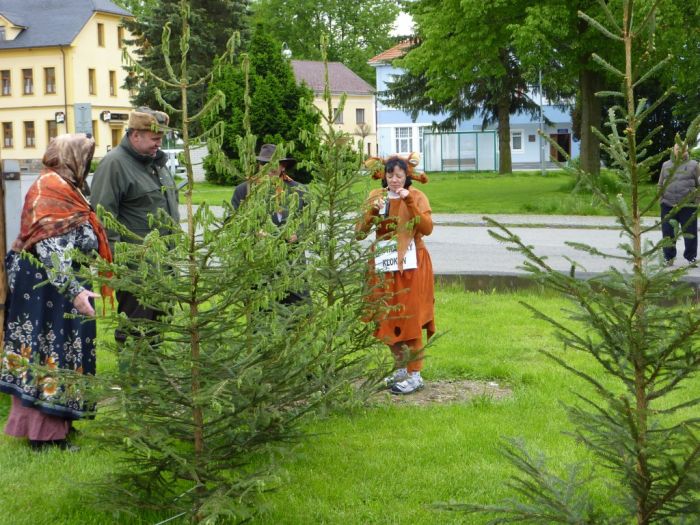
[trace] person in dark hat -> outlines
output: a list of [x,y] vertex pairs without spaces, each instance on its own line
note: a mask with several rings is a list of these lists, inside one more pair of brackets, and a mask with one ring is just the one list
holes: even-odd
[[[296,164],[296,160],[290,157],[285,157],[278,160],[278,166],[267,171],[270,177],[278,177],[286,192],[295,192],[298,196],[298,212],[305,206],[304,197],[305,189],[303,185],[293,180],[287,173],[287,169],[291,168]],[[249,194],[251,183],[255,184],[254,180],[241,183],[235,189],[231,201],[233,207],[236,211],[242,206]],[[270,163],[275,156],[276,148],[275,144],[263,144],[257,157],[259,171],[263,171],[266,164]],[[283,206],[271,211],[271,220],[276,226],[281,227],[285,224],[289,215],[289,209]],[[301,301],[309,295],[307,291],[291,291],[281,302],[285,304],[291,304]],[[289,238],[289,242],[296,242],[298,239],[296,234],[292,234]]]
[[[279,177],[289,189],[293,189],[299,194],[300,208],[303,207],[303,186],[295,181],[287,174],[287,170],[292,168],[296,164],[296,160],[290,157],[286,157],[278,160],[278,167],[269,171],[269,175],[275,177]],[[235,188],[231,203],[234,209],[238,209],[242,202],[248,197],[250,183],[247,181],[240,184]],[[273,144],[263,144],[256,159],[261,169],[271,161],[276,151],[276,146]],[[284,223],[288,212],[284,212],[282,216],[272,216],[273,222],[278,226]]]
[[[167,167],[167,156],[160,148],[164,132],[168,130],[169,118],[166,113],[143,106],[135,109],[129,116],[127,133],[118,146],[110,151],[99,164],[94,175],[91,191],[91,203],[94,208],[101,204],[120,223],[137,236],[122,239],[116,231],[108,230],[109,244],[113,248],[115,242],[137,242],[153,229],[149,224],[149,216],[155,216],[161,208],[173,219],[173,224],[179,224],[178,194],[174,179]],[[142,306],[131,293],[117,290],[118,311],[123,312],[130,318],[154,320],[163,313]],[[119,341],[124,341],[127,335],[118,330],[114,336]],[[162,236],[171,232],[166,229],[161,229]]]

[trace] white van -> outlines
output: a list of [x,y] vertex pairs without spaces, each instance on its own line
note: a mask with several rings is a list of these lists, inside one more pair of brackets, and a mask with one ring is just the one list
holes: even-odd
[[186,172],[185,167],[181,165],[178,159],[179,154],[183,151],[179,149],[164,149],[162,150],[167,156],[167,160],[166,165],[171,173],[170,174],[183,176]]

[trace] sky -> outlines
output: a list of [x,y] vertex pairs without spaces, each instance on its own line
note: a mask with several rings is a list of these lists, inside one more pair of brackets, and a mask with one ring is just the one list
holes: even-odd
[[413,25],[413,21],[410,15],[404,12],[400,13],[395,22],[391,34],[395,36],[398,35],[409,35],[412,31]]

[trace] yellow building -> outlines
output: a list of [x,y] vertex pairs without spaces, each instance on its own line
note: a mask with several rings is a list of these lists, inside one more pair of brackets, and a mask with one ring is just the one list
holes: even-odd
[[100,158],[113,146],[117,145],[124,134],[129,111],[132,107],[128,91],[123,88],[126,73],[122,66],[123,40],[130,37],[122,24],[123,17],[131,17],[130,13],[107,0],[67,0],[47,2],[43,0],[1,0],[0,5],[0,158],[19,160],[23,170],[35,171],[51,137],[68,132],[91,132],[98,143],[95,156]]
[[[376,129],[375,98],[374,88],[342,63],[336,62],[328,62],[328,72],[332,103],[332,107],[336,114],[334,126],[339,130],[355,136],[356,141],[363,140],[363,152],[368,155],[376,155],[377,150]],[[297,82],[306,84],[314,93],[314,105],[320,109],[323,113],[327,113],[327,105],[323,99],[325,71],[323,61],[291,60]],[[347,97],[343,111],[338,111],[340,99],[344,92]]]

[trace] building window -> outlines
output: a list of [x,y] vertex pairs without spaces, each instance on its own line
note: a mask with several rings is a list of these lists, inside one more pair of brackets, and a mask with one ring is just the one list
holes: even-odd
[[11,95],[11,75],[10,70],[2,70],[0,73],[2,85],[2,96],[7,96]]
[[96,80],[95,69],[89,69],[88,72],[88,90],[90,95],[95,95],[96,93]]
[[103,47],[104,47],[104,24],[98,22],[97,27],[97,36],[98,46]]
[[56,94],[56,89],[55,68],[51,67],[49,68],[44,68],[45,90],[45,94]]
[[523,142],[524,135],[522,130],[512,130],[510,135],[511,139],[511,145],[510,143],[512,153],[524,153],[524,140]]
[[343,112],[338,108],[334,108],[333,111],[335,116],[334,119],[334,123],[337,124],[343,124]]
[[28,95],[33,94],[33,69],[22,69],[23,83],[23,94]]
[[109,71],[109,82],[110,96],[116,96],[117,92],[116,76],[116,72],[114,71]]
[[24,121],[25,141],[25,148],[33,148],[36,146],[34,121]]
[[410,153],[413,151],[412,136],[412,127],[396,127],[395,130],[395,147],[396,153]]
[[55,120],[54,118],[54,120],[50,120],[46,121],[47,127],[47,136],[48,142],[49,142],[58,135],[58,126]]
[[420,126],[418,129],[418,147],[419,153],[423,154],[424,146],[424,135],[426,132],[430,132],[431,127],[429,126]]
[[119,48],[123,48],[124,46],[124,30],[123,26],[118,26],[117,29],[117,43]]
[[364,124],[365,122],[365,112],[364,108],[357,108],[356,111],[356,124]]
[[5,122],[2,124],[3,132],[3,144],[4,148],[13,148],[13,126],[11,122]]
[[5,26],[0,26],[0,41],[4,41],[6,38],[6,33]]

